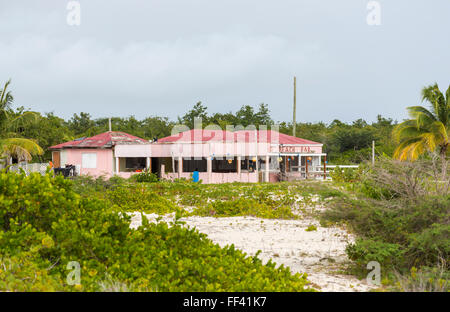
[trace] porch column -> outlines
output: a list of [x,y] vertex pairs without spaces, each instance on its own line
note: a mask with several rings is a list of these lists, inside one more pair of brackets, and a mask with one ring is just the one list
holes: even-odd
[[305,159],[305,179],[308,179],[308,155]]
[[269,155],[266,155],[265,158],[265,182],[269,182]]
[[211,183],[212,177],[212,158],[213,157],[209,156],[207,158],[207,167],[208,179],[208,183]]
[[151,170],[151,159],[152,158],[148,157],[146,159],[146,167],[150,172]]
[[241,156],[237,156],[237,162],[236,166],[238,167],[236,167],[237,173],[239,176],[241,173]]
[[324,169],[324,180],[326,180],[326,169],[327,159],[325,154],[324,159],[324,165],[323,163]]
[[183,169],[183,159],[180,155],[178,158],[178,177],[181,178],[182,171]]
[[116,174],[119,174],[119,157],[115,157],[115,170]]

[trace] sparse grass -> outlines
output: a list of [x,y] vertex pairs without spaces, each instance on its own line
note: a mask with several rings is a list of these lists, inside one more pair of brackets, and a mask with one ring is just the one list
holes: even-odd
[[313,231],[317,231],[317,227],[314,225],[310,225],[304,230],[308,232]]

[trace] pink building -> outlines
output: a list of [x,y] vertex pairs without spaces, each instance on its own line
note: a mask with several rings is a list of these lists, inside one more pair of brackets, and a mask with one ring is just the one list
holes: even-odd
[[324,178],[324,168],[321,160],[322,156],[326,161],[326,154],[322,153],[322,144],[315,142],[279,133],[271,130],[245,130],[232,132],[220,130],[208,130],[196,129],[183,132],[161,139],[156,142],[151,142],[120,132],[108,132],[92,137],[65,143],[51,147],[54,151],[53,156],[55,167],[69,165],[76,165],[81,174],[129,177],[134,172],[147,168],[163,179],[190,178],[193,171],[197,170],[203,183],[212,183],[274,181],[306,178]]
[[[67,165],[75,165],[78,174],[89,175],[96,177],[101,176],[109,177],[115,174],[115,168],[118,167],[122,177],[128,177],[137,170],[142,169],[147,167],[146,158],[150,156],[150,142],[123,132],[115,131],[107,132],[91,137],[77,139],[73,141],[67,142],[50,147],[52,151],[52,160],[54,168],[63,167]],[[121,145],[127,145],[129,151],[136,151],[137,156],[130,159],[122,158],[116,163],[115,151],[116,147]],[[141,156],[145,158],[143,164],[141,158],[136,158]]]

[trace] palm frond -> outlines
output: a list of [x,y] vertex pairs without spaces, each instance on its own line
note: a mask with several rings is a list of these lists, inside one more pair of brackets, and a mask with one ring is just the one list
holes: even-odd
[[420,155],[425,153],[428,149],[427,142],[426,140],[420,140],[415,143],[411,144],[408,150],[408,159],[412,161],[415,161]]
[[437,143],[438,141],[439,143],[439,138],[436,137],[435,133],[431,133],[425,133],[421,135],[422,140],[418,142],[422,142],[423,146],[425,146],[427,147],[429,151],[433,151],[436,149]]
[[10,106],[14,99],[10,91],[7,91],[7,89],[11,81],[10,78],[5,84],[2,90],[0,90],[0,110],[6,110],[10,108]]
[[422,89],[422,101],[428,101],[431,105],[432,109],[432,113],[436,116],[438,115],[439,107],[438,100],[440,96],[442,94],[439,89],[439,88],[436,82],[434,85],[431,85]]
[[435,134],[438,139],[439,137],[438,141],[444,141],[448,142],[448,131],[444,124],[442,122],[438,121],[436,121],[429,126],[430,131]]
[[426,130],[419,127],[418,126],[417,121],[413,119],[411,119],[403,122],[394,127],[393,131],[393,135],[396,140],[399,141],[412,136],[418,136],[423,133],[427,131]]
[[412,107],[407,107],[408,112],[410,116],[414,119],[419,115],[421,114],[426,116],[431,120],[435,121],[436,119],[432,112],[421,106],[410,106]]
[[19,128],[20,127],[25,127],[31,124],[35,123],[39,120],[40,116],[37,112],[26,111],[19,114],[18,115],[8,119],[8,129],[12,129],[14,130]]
[[43,155],[43,149],[34,141],[29,139],[21,138],[6,138],[4,139],[0,139],[0,150],[1,154],[16,158],[25,160],[30,161],[33,155]]
[[408,154],[410,146],[421,140],[421,138],[419,137],[415,137],[413,138],[407,139],[400,143],[398,147],[395,149],[393,157],[396,159],[402,160],[403,161],[408,159]]
[[[446,103],[447,107],[449,107],[450,109],[450,84],[446,92]],[[450,114],[450,110],[449,108],[449,112]]]

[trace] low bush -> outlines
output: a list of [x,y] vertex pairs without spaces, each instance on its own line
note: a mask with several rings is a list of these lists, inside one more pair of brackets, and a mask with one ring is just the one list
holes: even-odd
[[390,287],[393,291],[414,292],[450,292],[450,272],[444,268],[446,268],[445,260],[434,267],[422,267],[419,269],[413,266],[408,274],[402,274],[396,273],[394,286]]
[[298,217],[293,214],[290,206],[283,205],[275,206],[267,204],[265,201],[260,201],[243,197],[238,199],[229,201],[215,201],[207,205],[202,206],[196,209],[192,213],[193,215],[221,217],[242,216],[249,216],[265,218],[290,219],[294,219]]
[[144,169],[143,171],[132,176],[131,179],[137,182],[142,182],[153,183],[159,181],[158,176],[147,169]]
[[[251,257],[230,245],[222,248],[194,229],[185,228],[176,222],[170,226],[166,223],[149,223],[144,217],[142,226],[134,230],[130,228],[130,217],[113,211],[108,201],[82,197],[72,190],[73,182],[59,177],[0,172],[0,259],[3,265],[0,274],[0,290],[48,290],[79,291],[124,290],[123,285],[129,289],[142,291],[309,291],[306,275],[292,274],[289,269],[270,262],[264,265],[257,256]],[[77,260],[81,270],[81,285],[67,285],[67,263]],[[106,281],[116,281],[111,284]]]
[[383,268],[393,268],[394,266],[402,263],[403,251],[401,245],[397,244],[386,243],[378,240],[366,239],[357,239],[354,244],[350,244],[346,247],[346,251],[350,259],[356,262],[360,268],[364,268],[368,263],[372,261],[376,261],[380,263]]
[[334,170],[330,171],[330,175],[334,182],[354,182],[358,180],[359,178],[359,169],[355,168],[340,168],[338,165]]
[[174,212],[181,209],[171,201],[159,195],[150,189],[144,184],[137,184],[135,185],[119,186],[113,189],[106,191],[106,198],[111,205],[111,206],[116,205],[115,210],[120,211],[126,211],[133,212],[138,211],[142,212],[164,214]]
[[[322,213],[321,219],[322,224],[333,223],[346,223],[359,237],[356,242],[347,247],[347,253],[354,262],[357,269],[362,270],[369,261],[378,261],[386,271],[406,273],[413,268],[434,268],[441,258],[446,259],[450,258],[450,195],[448,191],[448,184],[438,180],[441,173],[433,171],[433,164],[427,160],[414,163],[401,163],[391,160],[382,159],[362,173],[360,182],[356,182],[355,193],[353,197],[340,197],[333,201],[330,208]],[[443,271],[448,273],[449,267],[447,262]]]

